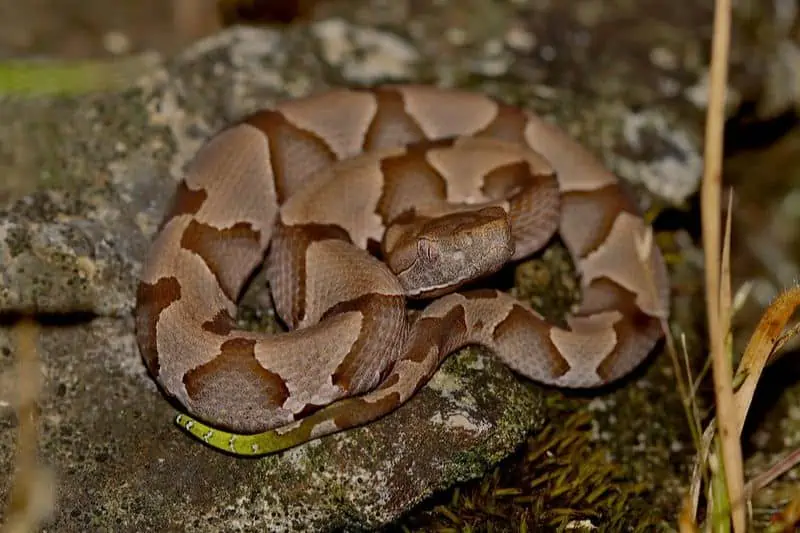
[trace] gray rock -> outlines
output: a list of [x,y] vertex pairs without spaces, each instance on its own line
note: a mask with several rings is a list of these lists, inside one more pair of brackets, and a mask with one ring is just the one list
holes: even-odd
[[[529,428],[538,426],[542,419],[539,396],[527,390],[511,373],[492,359],[469,351],[452,358],[413,401],[379,422],[262,459],[242,459],[224,455],[184,436],[172,422],[175,412],[143,370],[137,352],[130,319],[97,318],[86,323],[44,328],[41,338],[42,370],[47,383],[40,402],[42,413],[42,457],[53,468],[59,485],[54,531],[161,531],[190,529],[220,531],[257,531],[336,530],[355,527],[375,527],[391,520],[435,490],[446,488],[452,481],[473,478],[511,451]],[[12,471],[15,414],[5,403],[0,434],[3,471]],[[9,380],[13,369],[9,356],[4,356],[1,376]],[[9,340],[2,336],[0,349],[9,354]]]
[[[526,104],[558,122],[602,156],[618,173],[635,185],[646,208],[657,194],[661,204],[680,205],[696,190],[700,169],[697,121],[679,105],[665,108],[635,106],[656,97],[651,77],[627,87],[619,82],[642,65],[597,63],[584,41],[600,38],[592,27],[573,34],[575,21],[563,21],[561,11],[548,16],[552,25],[563,23],[571,40],[548,43],[547,22],[536,20],[541,33],[535,35],[514,4],[497,3],[479,31],[468,23],[444,31],[439,20],[413,15],[407,34],[378,30],[336,18],[286,30],[233,29],[206,39],[143,78],[137,86],[118,94],[2,105],[0,114],[34,117],[36,132],[47,132],[48,145],[26,158],[26,167],[39,169],[34,193],[8,205],[0,222],[0,316],[32,311],[42,316],[41,363],[46,385],[42,397],[42,459],[55,469],[60,485],[53,531],[125,530],[324,531],[378,527],[393,520],[432,492],[481,474],[544,423],[542,392],[517,378],[485,354],[470,349],[450,358],[427,386],[397,412],[369,426],[315,441],[278,455],[245,461],[217,453],[184,436],[171,422],[175,412],[147,376],[135,347],[131,315],[136,278],[145,252],[183,165],[204,139],[228,121],[260,107],[336,85],[354,85],[406,79],[481,89],[513,103]],[[6,473],[12,470],[16,420],[9,394],[0,412],[0,464]],[[247,296],[247,320],[253,327],[276,328],[269,311],[257,307],[267,297],[256,283]],[[696,73],[675,69],[662,84],[683,107]],[[13,383],[12,347],[3,331],[0,384]],[[0,145],[20,138],[20,130],[0,132]],[[588,74],[565,69],[569,57],[586,66]],[[11,480],[0,482],[0,497],[6,499]],[[554,61],[560,68],[541,67]]]

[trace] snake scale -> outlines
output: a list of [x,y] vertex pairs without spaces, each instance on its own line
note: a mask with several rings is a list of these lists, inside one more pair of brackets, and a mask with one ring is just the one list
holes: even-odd
[[[213,446],[242,456],[266,454],[372,421],[396,409],[426,383],[446,356],[465,345],[481,344],[517,373],[542,383],[571,388],[597,387],[618,379],[640,364],[663,335],[661,321],[669,313],[669,285],[664,260],[635,204],[613,174],[568,135],[535,114],[477,93],[426,86],[405,85],[360,89],[337,89],[285,102],[254,113],[222,129],[202,146],[189,165],[149,251],[138,288],[135,313],[138,344],[147,369],[165,393],[187,409],[176,420],[184,429]],[[557,232],[569,251],[581,278],[582,299],[560,328],[505,292],[485,289],[456,290],[540,249]],[[237,299],[253,272],[264,263],[277,313],[289,331],[271,335],[236,328]],[[432,300],[415,315],[407,312],[408,299]]]

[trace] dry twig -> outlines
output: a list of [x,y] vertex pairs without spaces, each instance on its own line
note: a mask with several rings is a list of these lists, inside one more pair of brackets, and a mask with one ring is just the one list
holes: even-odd
[[38,352],[36,347],[37,331],[36,323],[24,317],[15,327],[18,377],[17,381],[18,387],[17,395],[18,431],[16,459],[16,471],[3,526],[3,533],[26,533],[38,530],[40,523],[48,517],[54,506],[55,483],[51,472],[38,463],[38,399],[40,388],[40,376]]
[[728,51],[730,39],[731,9],[730,0],[715,0],[714,29],[710,75],[710,97],[706,120],[704,166],[702,193],[702,228],[705,254],[706,300],[718,425],[728,500],[732,503],[731,512],[735,533],[743,533],[747,527],[743,495],[744,480],[741,449],[737,429],[737,418],[733,397],[731,361],[726,350],[727,332],[725,328],[729,319],[730,301],[729,280],[723,285],[720,280],[721,270],[727,271],[720,256],[720,213],[722,149],[725,108],[725,94],[728,65]]

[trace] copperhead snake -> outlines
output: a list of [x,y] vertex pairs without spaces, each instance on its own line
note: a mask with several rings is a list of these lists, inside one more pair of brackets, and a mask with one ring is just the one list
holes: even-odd
[[[193,435],[218,448],[242,455],[266,454],[372,421],[396,409],[425,384],[448,354],[471,343],[484,346],[516,372],[538,382],[568,388],[596,387],[612,382],[636,368],[662,336],[661,320],[669,313],[669,285],[664,260],[630,196],[594,156],[555,126],[531,113],[476,93],[422,86],[388,86],[371,89],[338,89],[286,102],[252,114],[220,131],[205,143],[191,161],[154,240],[141,275],[135,308],[137,340],[146,367],[165,393],[187,409],[176,421]],[[454,292],[460,287],[540,249],[557,231],[567,248],[581,277],[582,300],[561,328],[504,292],[482,289]],[[251,274],[265,261],[277,314],[290,330],[273,335],[236,329],[237,300]],[[414,316],[407,312],[408,298],[434,300]]]

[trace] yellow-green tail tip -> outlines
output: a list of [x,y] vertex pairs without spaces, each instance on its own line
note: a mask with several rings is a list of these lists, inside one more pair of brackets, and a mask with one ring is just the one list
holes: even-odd
[[273,430],[261,433],[248,435],[229,432],[213,428],[185,414],[179,414],[175,419],[175,423],[192,436],[210,446],[219,450],[239,456],[258,456],[278,452],[296,445],[300,443],[292,431],[282,435]]

